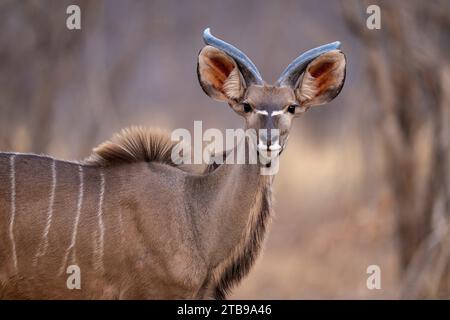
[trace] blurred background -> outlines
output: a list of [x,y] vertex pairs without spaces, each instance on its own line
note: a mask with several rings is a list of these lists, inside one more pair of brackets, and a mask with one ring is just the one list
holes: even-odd
[[[450,298],[450,168],[450,1],[333,1],[329,0],[245,1],[98,1],[16,1],[0,0],[0,150],[49,154],[64,159],[84,159],[92,148],[123,127],[137,125],[163,128],[169,131],[178,128],[193,129],[193,120],[203,120],[203,128],[240,128],[243,121],[224,104],[213,102],[200,90],[196,75],[197,54],[202,47],[201,33],[208,25],[215,35],[237,46],[253,60],[268,83],[274,82],[283,69],[302,51],[339,39],[347,58],[347,79],[341,94],[328,105],[312,109],[295,123],[288,148],[283,155],[274,190],[276,214],[262,255],[249,275],[234,291],[231,298],[271,299],[354,298]],[[66,9],[72,3],[81,7],[81,30],[68,30]],[[381,30],[368,30],[366,9],[372,3],[381,7]],[[368,265],[378,265],[381,269],[381,290],[369,290],[366,285]]]

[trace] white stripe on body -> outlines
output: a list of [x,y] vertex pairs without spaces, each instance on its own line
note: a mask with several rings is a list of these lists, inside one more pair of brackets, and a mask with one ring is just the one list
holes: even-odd
[[77,204],[77,208],[75,220],[70,244],[66,251],[59,273],[60,275],[64,272],[68,259],[70,253],[73,252],[73,258],[76,259],[74,250],[76,242],[78,227],[82,207],[84,192],[84,175],[83,168],[80,164],[78,167],[79,179],[79,187]]
[[97,232],[98,237],[95,250],[96,256],[95,265],[96,269],[103,271],[103,265],[104,243],[104,237],[105,229],[103,221],[103,208],[105,188],[105,176],[103,172],[100,172],[100,188],[98,208],[97,214],[99,231]]
[[16,273],[18,272],[18,265],[16,252],[16,248],[14,236],[14,227],[16,211],[16,182],[15,161],[16,155],[14,154],[9,157],[10,163],[10,176],[11,198],[10,220],[9,229],[9,235],[11,243],[12,251],[12,256],[14,268]]
[[47,214],[46,223],[43,234],[42,239],[34,260],[34,266],[36,266],[39,258],[45,255],[48,247],[48,236],[52,222],[54,204],[57,180],[56,160],[52,159],[51,169],[52,177],[52,182],[50,190],[49,203]]

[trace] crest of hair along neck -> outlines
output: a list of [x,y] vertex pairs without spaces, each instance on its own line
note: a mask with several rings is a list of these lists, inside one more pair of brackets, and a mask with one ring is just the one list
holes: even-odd
[[97,147],[93,149],[93,153],[84,162],[90,165],[96,165],[105,167],[110,166],[127,163],[146,162],[158,162],[167,164],[172,166],[176,166],[171,159],[171,153],[173,148],[177,142],[172,141],[169,134],[161,130],[134,126],[129,128],[124,129],[119,133],[113,136],[111,140],[104,142]]

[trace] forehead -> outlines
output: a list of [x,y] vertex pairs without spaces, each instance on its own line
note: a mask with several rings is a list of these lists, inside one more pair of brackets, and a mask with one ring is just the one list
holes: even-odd
[[253,85],[248,88],[246,96],[246,100],[256,106],[262,106],[283,107],[288,104],[295,103],[295,96],[294,92],[291,88],[287,87],[278,87],[267,85]]

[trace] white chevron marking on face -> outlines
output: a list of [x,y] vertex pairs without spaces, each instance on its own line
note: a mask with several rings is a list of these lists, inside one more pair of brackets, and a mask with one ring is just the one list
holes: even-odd
[[258,115],[259,114],[263,115],[268,116],[268,112],[265,110],[257,110],[255,111]]
[[282,110],[278,110],[280,111],[274,111],[271,113],[271,117],[272,117],[283,114],[285,112]]

